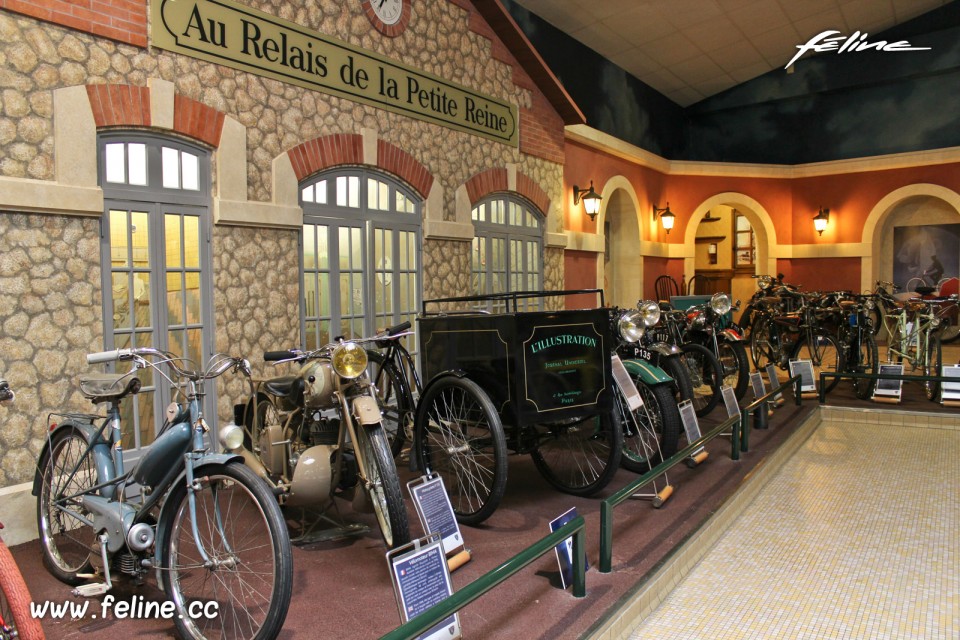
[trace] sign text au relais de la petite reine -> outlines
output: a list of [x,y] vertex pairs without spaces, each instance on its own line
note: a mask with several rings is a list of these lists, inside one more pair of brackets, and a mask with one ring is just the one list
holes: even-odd
[[517,107],[510,103],[482,94],[329,37],[260,11],[226,0],[159,0],[152,3],[152,44],[158,47],[307,88],[321,91],[516,146],[519,140]]

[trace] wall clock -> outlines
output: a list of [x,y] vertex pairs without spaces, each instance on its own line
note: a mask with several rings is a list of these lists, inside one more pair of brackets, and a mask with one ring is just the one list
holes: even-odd
[[377,30],[390,37],[395,37],[404,31],[409,20],[411,0],[362,0],[362,5],[368,18]]

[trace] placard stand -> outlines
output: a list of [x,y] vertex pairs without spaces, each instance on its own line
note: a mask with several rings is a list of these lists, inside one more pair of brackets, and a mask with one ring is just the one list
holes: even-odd
[[[685,400],[678,404],[678,407],[687,439],[688,444],[692,443],[700,439],[702,436],[695,410],[690,400]],[[709,455],[705,448],[701,446],[698,450],[694,451],[685,461],[686,465],[690,468],[694,468],[706,460]]]
[[[763,397],[766,393],[764,381],[760,371],[755,371],[750,373],[750,383],[756,400]],[[768,428],[768,422],[767,418],[773,415],[773,410],[774,404],[767,400],[767,412],[760,411],[756,413],[756,422],[753,427],[759,429],[764,429]]]
[[791,377],[800,375],[801,379],[801,398],[816,398],[818,395],[812,362],[809,360],[790,360],[789,366]]
[[[662,459],[662,455],[657,434],[650,431],[654,422],[651,416],[647,413],[648,420],[643,426],[637,421],[635,413],[639,411],[647,412],[636,385],[618,356],[613,354],[611,368],[614,380],[627,403],[629,416],[634,431],[639,434],[641,430],[647,431],[649,438],[638,437],[647,460]],[[674,488],[670,483],[668,475],[665,471],[663,475],[665,486],[658,491],[656,479],[652,481],[654,493],[633,493],[630,498],[641,499],[651,499],[653,507],[658,508],[664,504],[673,493]],[[650,442],[656,443],[656,447],[651,446]]]
[[[882,379],[877,380],[872,398],[872,402],[891,404],[899,404],[901,401],[902,387],[902,380]],[[879,375],[903,375],[903,364],[890,364],[880,364],[878,370]]]
[[[780,384],[776,366],[772,363],[768,363],[765,368],[768,380],[772,390],[780,386]],[[785,400],[782,393],[778,391],[773,398],[773,404],[778,407],[784,404]]]
[[433,474],[428,476],[422,476],[407,483],[408,490],[412,496],[415,508],[424,529],[428,534],[438,534],[441,538],[444,552],[451,572],[462,566],[471,560],[471,551],[465,548],[460,529],[440,475]]
[[942,375],[945,377],[956,378],[958,382],[943,382],[941,389],[941,405],[949,407],[960,407],[960,365],[954,365],[952,366],[946,366],[942,367]]
[[[736,398],[734,389],[730,385],[721,386],[721,393],[726,411],[729,419],[730,418],[741,415],[741,410]],[[725,432],[721,435],[732,435],[732,432]],[[736,424],[731,428],[739,428]]]
[[[453,594],[452,583],[440,536],[435,533],[387,552],[386,556],[390,569],[390,574],[402,622],[406,622]],[[417,640],[454,640],[461,637],[459,614],[454,613],[419,636]]]

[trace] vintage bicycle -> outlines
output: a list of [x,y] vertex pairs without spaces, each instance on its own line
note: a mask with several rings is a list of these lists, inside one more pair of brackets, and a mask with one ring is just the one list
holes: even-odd
[[[114,576],[127,575],[139,581],[152,570],[176,610],[173,620],[181,637],[189,638],[275,639],[285,619],[291,597],[293,573],[291,544],[280,508],[266,484],[244,465],[239,455],[212,453],[206,438],[209,429],[201,411],[206,383],[229,371],[250,372],[245,359],[215,354],[203,369],[190,369],[190,361],[153,348],[131,348],[88,354],[88,363],[133,362],[130,372],[85,375],[79,379],[81,393],[95,404],[107,403],[107,414],[53,413],[48,417],[48,439],[41,452],[33,488],[44,564],[56,578],[75,587],[74,594],[83,597],[98,596],[112,589]],[[171,404],[155,440],[130,471],[124,467],[121,431],[121,401],[138,393],[142,382],[136,373],[145,368],[167,381],[183,401]],[[216,603],[216,616],[197,616],[196,603]]]
[[[930,376],[941,375],[942,369],[942,351],[941,336],[944,326],[943,316],[957,311],[957,295],[944,299],[930,300],[913,298],[893,309],[884,316],[884,323],[888,336],[886,356],[887,361],[899,363],[906,361],[914,372],[919,370],[921,374]],[[940,388],[940,383],[932,381],[923,382],[926,397],[931,400],[935,400]]]

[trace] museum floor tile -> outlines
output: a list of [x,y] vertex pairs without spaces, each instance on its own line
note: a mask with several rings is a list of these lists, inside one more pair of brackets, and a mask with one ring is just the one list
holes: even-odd
[[944,639],[960,637],[960,464],[960,419],[954,417],[840,410],[824,412],[821,424],[657,609],[628,636],[632,640],[723,640],[743,638],[845,639],[908,638]]

